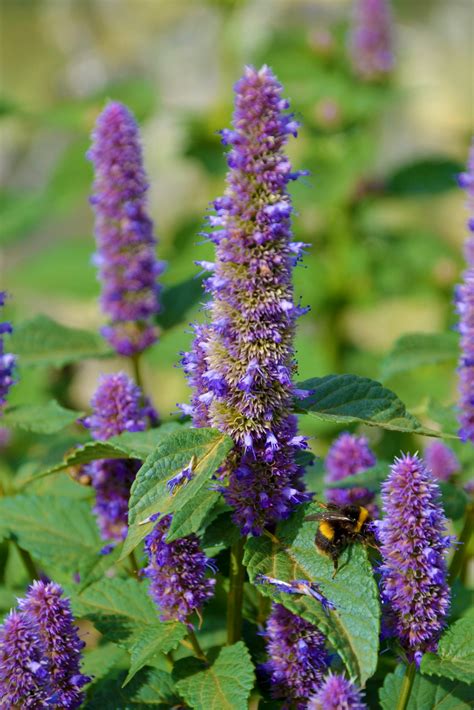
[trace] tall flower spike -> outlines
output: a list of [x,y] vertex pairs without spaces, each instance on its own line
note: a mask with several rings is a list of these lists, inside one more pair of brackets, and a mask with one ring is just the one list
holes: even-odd
[[288,517],[296,505],[309,499],[301,480],[302,471],[295,460],[297,449],[307,447],[304,438],[296,436],[296,418],[291,414],[293,396],[292,379],[295,369],[293,341],[296,318],[305,311],[293,302],[292,269],[300,257],[304,244],[291,242],[291,201],[287,189],[288,182],[298,178],[283,150],[290,134],[296,135],[298,125],[292,114],[285,113],[289,105],[281,96],[282,88],[269,68],[265,66],[259,70],[249,66],[235,87],[236,101],[232,130],[222,131],[223,144],[230,145],[226,194],[213,203],[217,215],[209,217],[210,226],[217,228],[208,235],[216,245],[216,264],[205,266],[213,272],[206,282],[206,290],[211,293],[210,322],[197,327],[193,351],[184,355],[183,364],[193,390],[191,410],[195,426],[212,426],[230,435],[236,444],[226,468],[229,475],[228,487],[222,488],[226,499],[234,510],[234,519],[244,533],[260,534],[265,526]]
[[155,251],[156,240],[153,235],[153,224],[147,213],[145,196],[148,186],[143,164],[138,128],[134,118],[128,108],[118,102],[110,102],[99,116],[92,136],[93,144],[88,154],[95,167],[94,191],[91,200],[96,215],[95,230],[98,249],[95,259],[102,285],[101,306],[111,323],[101,330],[104,336],[118,353],[125,356],[132,356],[141,352],[157,340],[157,331],[152,321],[159,310],[159,289],[156,279],[164,267],[156,260]]
[[465,244],[465,253],[467,268],[463,274],[463,283],[457,286],[455,296],[456,309],[459,317],[458,329],[461,337],[460,342],[461,354],[458,371],[459,375],[459,421],[460,427],[459,434],[463,441],[470,441],[474,444],[474,141],[470,151],[467,171],[459,176],[459,185],[467,191],[469,215],[468,226],[471,233]]
[[409,660],[419,663],[423,654],[428,651],[436,651],[438,639],[443,629],[450,602],[450,592],[447,582],[446,555],[451,543],[451,538],[445,534],[447,522],[440,501],[439,485],[417,455],[403,455],[400,459],[396,459],[388,478],[382,487],[382,498],[385,517],[377,526],[383,563],[380,568],[382,576],[382,600],[387,604],[394,630],[407,654]]
[[28,616],[13,610],[6,618],[0,628],[0,708],[7,710],[11,708],[22,708],[35,710],[52,707],[49,701],[51,693],[48,670],[49,664],[44,652],[38,629],[34,621]]
[[453,450],[446,445],[441,441],[434,441],[427,446],[424,452],[424,459],[427,466],[436,479],[443,481],[449,480],[451,476],[460,470],[461,465]]
[[[11,324],[7,322],[0,322],[0,414],[6,403],[6,399],[9,391],[14,382],[13,371],[16,361],[15,355],[4,352],[4,346],[3,337],[4,335],[12,332]],[[6,293],[0,290],[0,308],[4,306],[6,298]]]
[[78,630],[74,623],[74,619],[71,611],[69,599],[62,597],[62,587],[52,582],[35,581],[31,586],[25,599],[18,600],[21,612],[37,626],[41,644],[44,649],[48,664],[49,683],[53,690],[52,703],[53,707],[73,709],[79,708],[84,700],[83,686],[92,680],[80,672],[81,652],[85,644],[79,639]]
[[363,702],[361,691],[352,683],[341,675],[329,674],[316,694],[311,698],[306,710],[366,710],[368,706]]
[[216,580],[207,576],[207,570],[217,571],[214,564],[201,550],[197,536],[193,534],[169,543],[165,542],[171,521],[171,515],[162,518],[145,540],[145,551],[150,562],[143,572],[151,579],[150,594],[161,611],[161,619],[165,621],[173,620],[185,622],[193,612],[199,613],[201,608],[213,595]]
[[[156,421],[156,413],[148,403],[142,403],[142,392],[124,372],[103,376],[91,402],[93,413],[81,421],[89,428],[94,439],[106,439],[125,432],[145,431],[149,421]],[[94,509],[102,536],[106,540],[121,540],[126,536],[127,528],[128,503],[131,485],[140,466],[140,462],[132,459],[105,459],[92,462],[84,470],[90,477],[96,492],[96,504]]]
[[350,55],[355,72],[362,78],[366,80],[376,80],[382,78],[391,72],[394,65],[392,29],[392,18],[389,0],[355,0],[350,38]]
[[269,659],[261,668],[270,681],[272,698],[286,701],[285,706],[300,709],[306,708],[308,699],[319,689],[328,667],[329,658],[325,648],[325,639],[315,626],[278,604],[274,604],[266,625],[266,646]]
[[[327,473],[325,481],[332,484],[355,474],[365,471],[376,464],[376,458],[365,437],[360,437],[344,432],[334,441],[328,452],[325,463]],[[351,488],[336,488],[326,490],[326,497],[329,502],[338,505],[361,505],[367,508],[372,517],[376,516],[378,512],[377,507],[373,502],[375,494],[366,488],[359,487]]]

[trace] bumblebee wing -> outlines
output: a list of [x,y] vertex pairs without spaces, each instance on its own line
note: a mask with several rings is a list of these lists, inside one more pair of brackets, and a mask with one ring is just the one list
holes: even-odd
[[323,512],[308,516],[303,519],[306,521],[320,521],[324,520],[333,521],[337,521],[350,522],[350,518],[346,516],[339,513],[336,513],[332,511],[323,511]]

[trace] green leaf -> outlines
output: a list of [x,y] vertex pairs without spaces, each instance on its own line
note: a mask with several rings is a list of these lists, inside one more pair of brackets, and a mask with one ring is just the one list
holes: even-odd
[[240,641],[234,645],[222,648],[212,666],[176,682],[176,689],[186,702],[195,710],[241,710],[247,706],[247,701],[254,683],[254,669],[247,649],[244,643]]
[[51,400],[44,404],[35,405],[21,404],[7,409],[2,419],[2,425],[13,428],[18,428],[40,434],[52,434],[61,430],[74,423],[84,413],[63,408],[56,400]]
[[179,284],[164,288],[161,298],[162,308],[156,319],[159,326],[164,330],[168,330],[183,322],[188,312],[198,303],[207,299],[207,296],[203,290],[201,279],[193,277]]
[[437,437],[442,436],[437,432],[423,427],[415,417],[407,412],[406,407],[397,395],[377,381],[355,375],[345,374],[343,375],[329,375],[322,378],[314,378],[299,384],[297,388],[313,391],[304,399],[298,401],[296,405],[297,411],[306,413],[319,420],[338,424],[361,423],[389,430],[421,434]]
[[53,366],[58,367],[89,358],[97,358],[110,357],[114,355],[110,347],[102,337],[96,333],[64,326],[45,315],[38,315],[32,319],[19,324],[15,329],[9,340],[9,348],[18,356],[20,366]]
[[106,643],[84,653],[81,669],[84,674],[92,677],[92,683],[98,682],[101,678],[105,677],[111,669],[123,664],[128,661],[126,652],[119,647],[111,643]]
[[457,182],[456,178],[458,173],[464,169],[463,165],[444,156],[435,156],[415,161],[400,167],[387,179],[385,186],[386,192],[391,195],[401,197],[437,194],[444,191],[456,188]]
[[351,545],[341,554],[339,571],[333,580],[333,563],[326,557],[318,553],[314,545],[315,523],[303,520],[305,513],[314,512],[306,507],[290,520],[278,525],[276,535],[281,544],[275,543],[264,536],[247,540],[244,559],[251,583],[260,573],[287,582],[303,579],[317,583],[325,597],[335,604],[336,609],[325,612],[320,603],[311,597],[291,595],[277,592],[273,585],[258,584],[259,591],[282,604],[294,613],[300,615],[318,627],[341,657],[351,677],[358,679],[361,686],[375,672],[378,656],[380,611],[377,588],[366,551],[361,545]]
[[96,566],[104,565],[104,557],[99,553],[104,544],[99,535],[96,522],[91,512],[90,504],[84,501],[76,500],[72,506],[70,499],[48,496],[21,495],[16,497],[0,498],[0,531],[13,537],[22,548],[26,550],[47,570],[63,571],[68,582],[72,575],[78,573],[84,578],[93,573]]
[[[472,708],[471,702],[473,697],[472,688],[463,683],[442,678],[433,679],[416,673],[412,689],[406,710],[468,710]],[[385,678],[383,686],[380,690],[379,697],[382,710],[393,710],[397,707],[405,671],[403,666],[399,666],[393,673],[388,674]]]
[[465,492],[452,483],[440,481],[439,485],[441,490],[443,507],[447,517],[453,520],[461,519],[464,515],[468,499],[468,498]]
[[371,490],[378,491],[382,482],[387,478],[389,472],[390,462],[378,461],[376,465],[367,470],[347,477],[338,481],[325,483],[325,487],[328,489],[333,489],[360,487],[367,488]]
[[397,340],[391,352],[387,355],[382,364],[381,373],[382,380],[386,380],[394,375],[414,369],[421,366],[456,361],[459,355],[459,336],[454,333],[448,332],[446,333],[416,333],[404,335]]
[[[229,437],[215,430],[203,428],[186,430],[172,433],[162,442],[155,449],[138,472],[132,487],[129,505],[129,527],[127,539],[124,544],[123,557],[129,554],[152,529],[155,522],[146,522],[151,515],[157,513],[163,514],[174,513],[180,522],[179,514],[183,508],[187,508],[186,516],[190,514],[200,500],[199,495],[204,487],[209,484],[209,479],[225,459],[233,444]],[[167,484],[171,478],[183,470],[193,460],[193,476],[191,480],[177,489],[174,494],[170,494]],[[208,507],[202,510],[204,516],[208,511]],[[172,533],[176,535],[176,524]],[[217,492],[212,495],[217,499]],[[168,540],[173,539],[168,534]]]
[[457,621],[448,628],[440,639],[437,654],[427,653],[422,657],[421,670],[424,674],[440,676],[468,683],[474,683],[474,618],[466,617]]
[[178,645],[181,639],[186,635],[187,631],[185,624],[181,624],[172,622],[157,622],[157,624],[152,626],[147,626],[140,634],[129,648],[131,656],[131,664],[127,677],[124,682],[124,685],[128,684],[138,671],[150,662],[153,657],[160,653],[167,653]]
[[[127,672],[118,668],[113,668],[92,687],[88,700],[84,706],[85,710],[148,710],[149,704],[139,698],[139,694],[142,688],[146,686],[148,677],[153,671],[144,668],[132,681],[125,689],[122,685]],[[169,706],[158,704],[157,707],[161,710],[170,710]]]
[[165,710],[169,710],[173,707],[179,708],[182,704],[178,695],[174,690],[174,682],[171,674],[159,669],[153,669],[148,672],[146,683],[140,689],[134,697],[134,701],[142,702],[147,706],[159,706]]

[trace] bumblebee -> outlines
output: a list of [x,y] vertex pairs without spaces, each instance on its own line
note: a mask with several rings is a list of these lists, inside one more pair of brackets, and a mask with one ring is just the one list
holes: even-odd
[[339,557],[345,548],[350,544],[357,542],[377,548],[374,534],[370,527],[372,520],[367,509],[361,506],[353,505],[339,506],[328,503],[320,513],[306,517],[305,520],[319,521],[319,525],[315,537],[315,545],[318,551],[332,559],[334,567],[333,579],[337,575]]

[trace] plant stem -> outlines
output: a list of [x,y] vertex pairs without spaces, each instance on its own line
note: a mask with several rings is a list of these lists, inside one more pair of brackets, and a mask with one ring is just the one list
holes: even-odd
[[133,375],[138,388],[139,386],[143,393],[143,379],[141,370],[141,366],[140,353],[136,353],[130,357],[131,362],[133,371]]
[[407,666],[403,680],[398,701],[396,706],[396,710],[405,710],[408,704],[415,676],[416,668],[414,663],[412,663]]
[[196,657],[204,662],[209,666],[209,662],[207,657],[201,647],[193,629],[188,630],[188,638],[193,650]]
[[243,557],[245,538],[241,538],[231,546],[230,555],[230,585],[228,597],[227,614],[227,644],[231,645],[238,641],[241,637],[242,615],[243,591],[243,583],[245,570],[243,564]]
[[474,530],[474,504],[470,503],[467,507],[464,525],[460,535],[458,545],[450,564],[449,571],[449,581],[452,584],[462,569],[471,536]]
[[40,576],[36,565],[29,552],[20,547],[17,542],[13,539],[13,543],[19,554],[21,558],[27,572],[31,580],[38,580]]

